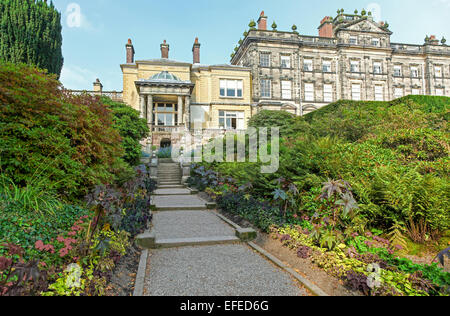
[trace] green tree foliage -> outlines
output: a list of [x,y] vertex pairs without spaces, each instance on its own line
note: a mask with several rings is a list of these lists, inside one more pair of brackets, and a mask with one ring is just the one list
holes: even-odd
[[18,186],[35,185],[42,185],[57,192],[62,196],[72,199],[84,196],[93,185],[121,180],[132,174],[131,168],[122,159],[124,153],[119,132],[114,128],[112,112],[98,98],[85,95],[74,96],[62,90],[59,82],[52,76],[47,75],[44,71],[22,64],[0,63],[0,170],[13,180]]
[[139,164],[142,152],[142,148],[140,141],[148,136],[149,130],[146,120],[141,118],[138,111],[123,103],[112,101],[110,98],[102,97],[101,102],[108,106],[112,111],[114,124],[114,128],[118,130],[122,139],[122,144],[124,148],[125,152],[123,159],[132,166],[135,166]]
[[62,46],[62,34],[61,15],[55,8],[52,2],[48,5],[46,0],[2,0],[0,3],[0,60],[16,63],[25,63],[39,67],[59,76],[63,65]]

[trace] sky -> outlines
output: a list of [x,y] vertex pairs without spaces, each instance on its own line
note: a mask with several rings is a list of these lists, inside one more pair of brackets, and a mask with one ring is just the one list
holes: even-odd
[[297,25],[299,32],[304,35],[318,35],[318,27],[322,18],[326,16],[336,16],[336,10],[343,8],[347,14],[365,8],[373,11],[376,19],[389,22],[393,42],[416,44],[423,44],[426,35],[436,35],[440,40],[443,36],[450,41],[450,0],[339,0],[229,0],[225,1],[213,0],[172,0],[168,1],[154,0],[53,0],[56,7],[62,13],[64,65],[60,80],[67,89],[91,90],[93,82],[99,77],[106,91],[123,90],[120,64],[125,63],[126,59],[125,44],[130,37],[135,47],[137,60],[145,59],[160,58],[160,44],[166,39],[170,47],[170,59],[192,62],[192,46],[197,36],[201,44],[201,64],[221,64],[230,62],[230,55],[252,19],[256,21],[263,9],[268,17],[268,27],[275,21],[280,31],[290,31],[293,24]]

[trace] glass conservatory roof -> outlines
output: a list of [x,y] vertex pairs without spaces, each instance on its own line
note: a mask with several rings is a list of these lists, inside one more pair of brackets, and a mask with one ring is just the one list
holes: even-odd
[[150,78],[151,81],[176,81],[180,82],[181,81],[179,78],[172,74],[166,71],[164,71],[160,73],[155,75]]

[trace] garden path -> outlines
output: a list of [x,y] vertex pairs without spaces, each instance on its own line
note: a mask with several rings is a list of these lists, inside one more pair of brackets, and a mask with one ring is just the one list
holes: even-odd
[[143,258],[146,267],[144,280],[139,280],[143,285],[142,295],[147,296],[305,296],[309,293],[295,280],[287,273],[274,265],[237,238],[235,228],[227,224],[212,211],[207,203],[188,189],[181,188],[157,189],[153,202],[157,210],[154,214],[153,226],[150,232],[154,239],[154,248],[144,252],[147,256]]

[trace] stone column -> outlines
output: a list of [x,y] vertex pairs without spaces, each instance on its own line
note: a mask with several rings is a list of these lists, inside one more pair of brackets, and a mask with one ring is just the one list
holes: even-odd
[[150,125],[154,124],[153,123],[153,95],[148,95],[147,98],[147,112],[146,110],[147,122]]
[[185,120],[185,124],[188,129],[190,130],[191,128],[191,121],[190,104],[190,96],[186,96],[185,99],[185,111],[184,111],[186,116]]
[[183,98],[182,96],[178,96],[178,126],[181,126],[183,122],[183,112],[184,114],[183,107]]
[[146,104],[145,95],[140,95],[140,118],[145,118],[145,110]]

